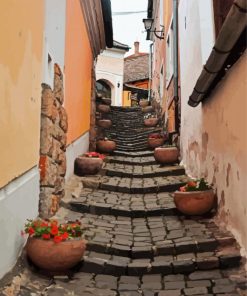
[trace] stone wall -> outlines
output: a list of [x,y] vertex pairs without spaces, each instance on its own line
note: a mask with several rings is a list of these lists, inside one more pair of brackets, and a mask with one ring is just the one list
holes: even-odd
[[95,151],[96,149],[96,133],[97,135],[96,128],[96,121],[95,117],[96,109],[96,79],[95,70],[93,66],[92,68],[92,76],[91,95],[91,101],[90,120],[90,127],[89,146],[89,150],[91,151]]
[[68,127],[68,123],[66,111],[62,105],[64,101],[63,82],[63,76],[59,66],[55,64],[54,69],[54,83],[53,90],[48,84],[42,84],[41,115],[41,125],[40,148],[40,160],[39,164],[40,168],[40,202],[39,209],[41,217],[49,217],[55,214],[59,207],[59,203],[64,194],[64,178],[66,171],[66,135]]

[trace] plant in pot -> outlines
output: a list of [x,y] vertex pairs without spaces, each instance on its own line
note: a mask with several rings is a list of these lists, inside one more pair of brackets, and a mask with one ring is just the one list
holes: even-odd
[[101,169],[103,165],[103,161],[105,157],[105,155],[95,152],[90,152],[83,154],[83,155],[76,158],[74,164],[74,173],[79,176],[89,175],[93,175],[98,173]]
[[97,125],[100,127],[107,129],[111,127],[112,125],[112,121],[109,119],[100,119],[97,121]]
[[59,224],[57,220],[49,220],[38,219],[34,220],[27,220],[25,227],[25,233],[29,235],[26,246],[27,257],[39,268],[53,274],[67,273],[72,268],[78,264],[81,260],[86,248],[86,241],[82,238],[83,230],[79,221]]
[[177,147],[175,146],[165,146],[163,147],[159,147],[155,148],[154,153],[154,157],[156,161],[160,164],[167,164],[176,163],[178,160],[179,152]]
[[98,112],[103,113],[109,113],[111,109],[109,105],[101,104],[97,104],[96,108]]
[[139,106],[143,108],[148,106],[149,105],[149,101],[146,99],[140,99],[139,104]]
[[105,138],[98,140],[96,144],[97,148],[97,150],[103,153],[112,153],[116,148],[116,142],[112,140],[111,140],[108,138]]
[[149,134],[148,139],[148,143],[149,147],[154,149],[155,148],[163,145],[165,141],[165,138],[164,134],[160,133],[151,133],[153,134]]
[[185,186],[180,187],[180,191],[175,191],[174,196],[174,201],[176,206],[178,210],[184,214],[189,215],[200,215],[204,214],[208,212],[213,208],[215,199],[214,192],[212,186],[207,183],[204,178],[197,180],[192,180],[188,182]]
[[155,127],[158,123],[159,120],[156,115],[149,114],[146,116],[144,116],[144,125],[147,127]]
[[101,99],[103,103],[103,104],[107,105],[111,105],[111,98],[102,97],[102,99]]

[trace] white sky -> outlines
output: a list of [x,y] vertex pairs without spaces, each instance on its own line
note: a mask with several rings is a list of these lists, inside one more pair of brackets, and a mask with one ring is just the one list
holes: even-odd
[[[147,17],[147,4],[148,0],[111,0],[112,10],[113,16],[113,36],[115,40],[128,45],[132,49],[125,55],[129,55],[133,53],[134,42],[139,40],[140,44],[140,52],[149,52],[149,46],[150,42],[146,40],[146,32],[144,32],[144,27],[142,19]],[[146,11],[143,13],[138,13],[126,15],[114,15],[114,12],[128,12],[130,11]]]

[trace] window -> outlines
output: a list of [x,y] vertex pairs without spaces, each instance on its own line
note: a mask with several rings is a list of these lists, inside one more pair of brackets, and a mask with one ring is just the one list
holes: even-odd
[[164,18],[164,13],[163,15],[164,9],[164,0],[160,0],[159,11],[159,16],[160,26],[163,27],[164,23],[163,16]]
[[173,65],[173,22],[171,22],[170,28],[168,32],[166,43],[166,86],[167,88],[173,75],[173,70],[174,72]]
[[159,89],[160,99],[162,103],[164,92],[164,77],[163,68],[163,64],[161,67],[160,74]]
[[96,83],[96,88],[97,92],[103,96],[103,97],[107,98],[111,98],[111,89],[109,85],[105,82],[102,80],[98,80]]

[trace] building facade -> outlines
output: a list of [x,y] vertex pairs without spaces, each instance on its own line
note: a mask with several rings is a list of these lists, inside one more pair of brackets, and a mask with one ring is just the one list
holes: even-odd
[[[21,233],[27,218],[31,219],[38,216],[47,217],[52,216],[57,210],[64,193],[64,186],[65,178],[69,178],[73,172],[73,160],[80,154],[89,149],[90,115],[94,98],[95,78],[94,74],[96,57],[106,46],[112,47],[112,35],[111,9],[109,0],[95,0],[91,1],[75,0],[34,1],[28,0],[1,1],[0,7],[2,12],[0,32],[3,39],[0,48],[0,74],[1,78],[0,91],[1,97],[0,104],[1,108],[0,125],[1,144],[0,167],[0,234],[3,239],[0,245],[0,278],[11,269],[20,253],[25,242]],[[99,26],[91,26],[92,20]]]
[[124,73],[124,56],[129,50],[128,45],[123,44],[114,40],[112,48],[108,48],[101,53],[98,57],[96,67],[96,79],[99,86],[98,90],[100,93],[100,88],[105,87],[109,89],[110,91],[108,95],[111,97],[113,106],[122,106],[123,77]]

